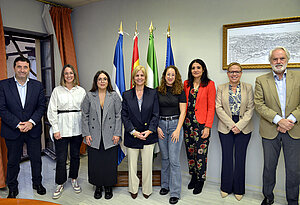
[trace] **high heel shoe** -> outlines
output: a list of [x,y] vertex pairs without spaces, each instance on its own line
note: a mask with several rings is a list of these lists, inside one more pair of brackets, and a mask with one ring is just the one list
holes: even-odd
[[221,189],[221,193],[220,191],[221,195],[221,197],[224,198],[228,196],[229,194],[225,192],[224,193]]
[[240,201],[243,197],[243,195],[236,194],[234,195],[237,200]]

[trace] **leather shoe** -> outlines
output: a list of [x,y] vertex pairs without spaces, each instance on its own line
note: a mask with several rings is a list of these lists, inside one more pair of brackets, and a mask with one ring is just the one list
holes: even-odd
[[46,193],[46,191],[45,186],[44,188],[42,184],[38,184],[40,185],[33,185],[33,189],[37,190],[37,193],[40,195],[45,195]]
[[169,203],[172,204],[176,204],[178,202],[179,198],[175,197],[171,197],[169,200]]
[[144,198],[147,199],[148,199],[150,195],[143,194]]
[[138,193],[134,194],[130,192],[132,198],[135,199],[137,198]]
[[16,198],[16,197],[18,194],[19,193],[18,190],[14,191],[10,191],[9,189],[9,193],[7,197],[8,198]]
[[161,188],[160,193],[159,191],[160,195],[165,195],[169,193],[169,190],[165,188]]
[[94,198],[96,199],[100,199],[102,196],[102,187],[96,187],[94,194]]
[[262,205],[270,205],[274,203],[274,200],[271,200],[265,197],[261,204]]
[[105,199],[111,199],[113,196],[112,187],[104,187],[105,191]]

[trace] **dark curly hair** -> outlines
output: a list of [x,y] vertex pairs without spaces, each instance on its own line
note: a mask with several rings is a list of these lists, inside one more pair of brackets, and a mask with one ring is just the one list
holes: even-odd
[[165,79],[167,71],[171,68],[175,70],[175,80],[171,89],[171,93],[175,95],[180,95],[182,93],[183,87],[181,76],[179,72],[178,68],[173,65],[170,66],[166,68],[165,69],[162,75],[161,80],[160,86],[158,88],[158,92],[159,92],[164,95],[166,95],[167,88],[166,84],[166,80]]
[[200,86],[202,87],[206,87],[208,85],[209,81],[212,81],[208,78],[208,74],[206,65],[203,60],[199,59],[195,59],[189,64],[188,73],[188,87],[193,87],[193,84],[194,78],[191,71],[192,71],[192,66],[194,63],[198,63],[199,64],[202,66],[203,72],[200,80],[201,80]]

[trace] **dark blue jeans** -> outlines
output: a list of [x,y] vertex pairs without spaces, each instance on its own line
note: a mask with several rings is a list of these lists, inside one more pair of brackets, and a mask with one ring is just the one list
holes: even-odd
[[83,139],[81,134],[80,136],[66,137],[62,137],[62,139],[57,140],[55,139],[56,162],[56,171],[55,182],[59,185],[60,185],[64,184],[67,180],[67,174],[66,165],[68,149],[68,145],[70,142],[70,161],[69,178],[76,179],[77,180],[80,163],[80,147]]

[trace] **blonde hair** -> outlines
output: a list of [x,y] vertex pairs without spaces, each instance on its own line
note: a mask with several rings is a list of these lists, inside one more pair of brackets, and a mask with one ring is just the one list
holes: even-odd
[[136,84],[134,80],[135,77],[138,72],[138,71],[142,71],[145,77],[145,80],[144,85],[148,84],[147,83],[147,73],[145,67],[141,65],[137,65],[139,66],[136,66],[132,72],[132,82],[134,87]]

